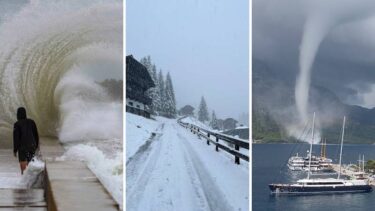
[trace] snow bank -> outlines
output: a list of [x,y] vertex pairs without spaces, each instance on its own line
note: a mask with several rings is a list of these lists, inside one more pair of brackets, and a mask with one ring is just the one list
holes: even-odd
[[[162,122],[149,119],[136,115],[130,113],[126,113],[126,160],[127,160],[135,154],[141,145],[142,146],[152,135],[152,133],[157,133],[160,128],[162,127]],[[161,118],[163,117],[157,117],[157,120]]]

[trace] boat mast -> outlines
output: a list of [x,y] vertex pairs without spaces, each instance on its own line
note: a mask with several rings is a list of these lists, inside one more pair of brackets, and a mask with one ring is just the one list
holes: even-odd
[[364,153],[362,158],[363,166],[363,172],[365,172],[365,166]]
[[310,178],[311,169],[311,165],[312,151],[312,147],[314,139],[314,132],[315,116],[315,111],[313,115],[312,130],[312,138],[310,146],[309,161],[309,167],[307,180],[308,179]]
[[339,164],[339,168],[338,179],[340,179],[341,173],[341,168],[342,158],[342,154],[343,144],[344,136],[345,124],[346,118],[344,115],[342,130],[341,142],[340,149],[340,153]]
[[324,146],[325,144],[324,152],[324,156],[326,159],[327,155],[327,141],[325,138],[325,142]]

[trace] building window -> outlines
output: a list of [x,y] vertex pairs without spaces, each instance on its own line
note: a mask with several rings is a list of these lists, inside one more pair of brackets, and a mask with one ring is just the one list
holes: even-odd
[[133,102],[129,102],[129,105],[132,106],[133,106]]
[[138,108],[140,108],[140,105],[135,106]]

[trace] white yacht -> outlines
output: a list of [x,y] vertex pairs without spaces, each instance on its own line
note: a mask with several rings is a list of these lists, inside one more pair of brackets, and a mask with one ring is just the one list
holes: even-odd
[[364,180],[350,180],[331,178],[325,179],[303,179],[299,180],[294,184],[269,184],[271,193],[278,194],[318,194],[339,193],[345,193],[368,192],[372,192],[372,187]]
[[294,156],[290,157],[287,164],[289,169],[293,171],[303,171],[301,170],[308,171],[309,169],[309,165],[311,171],[331,171],[332,169],[332,159],[327,158],[326,155],[326,142],[322,142],[321,149],[321,156],[316,156],[312,155],[311,160],[311,162],[309,156],[310,154],[308,150],[307,152],[307,156],[303,157],[298,155],[298,153]]

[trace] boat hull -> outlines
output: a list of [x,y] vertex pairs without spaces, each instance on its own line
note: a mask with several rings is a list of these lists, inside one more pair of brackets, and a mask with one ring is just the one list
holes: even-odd
[[327,194],[348,193],[354,193],[367,192],[371,192],[373,188],[369,185],[365,185],[343,186],[320,186],[316,187],[306,186],[294,186],[286,185],[270,184],[269,187],[271,191],[271,194],[297,194],[295,195],[304,194]]

